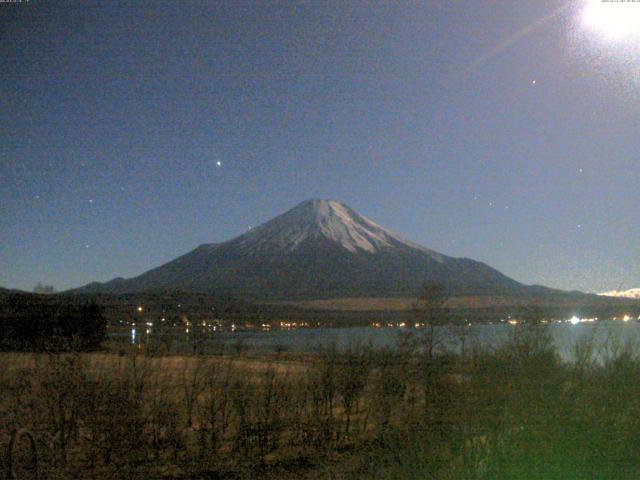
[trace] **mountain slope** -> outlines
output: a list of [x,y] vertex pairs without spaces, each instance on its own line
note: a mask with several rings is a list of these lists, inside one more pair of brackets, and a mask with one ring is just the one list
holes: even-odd
[[81,288],[81,292],[126,293],[156,290],[178,290],[196,292],[214,292],[260,299],[299,299],[368,296],[404,296],[414,294],[425,281],[445,284],[453,294],[519,294],[553,292],[549,289],[522,285],[483,263],[464,258],[449,257],[405,240],[355,212],[342,203],[328,200],[309,200],[245,234],[220,244],[205,244],[174,260],[131,279],[118,278],[104,284],[93,283]]

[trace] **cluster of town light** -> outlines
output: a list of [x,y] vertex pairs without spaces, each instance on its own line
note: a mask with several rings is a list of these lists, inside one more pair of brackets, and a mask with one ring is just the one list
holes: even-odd
[[[281,329],[282,328],[290,329],[301,328],[305,328],[309,326],[310,325],[306,322],[282,322],[282,320],[279,324]],[[263,328],[264,328],[266,324],[263,324]]]
[[[575,325],[582,323],[592,323],[598,321],[598,317],[585,318],[574,316],[566,320],[555,320],[557,319],[550,320],[544,319],[540,322],[544,324],[555,323],[568,323]],[[377,328],[405,328],[408,324],[405,322],[390,323],[372,322],[370,327]],[[511,325],[517,325],[523,322],[510,316],[506,319],[501,320],[501,322]],[[630,315],[625,315],[622,317],[613,317],[612,321],[619,321],[628,322],[634,319],[634,317]],[[416,323],[412,325],[416,328],[420,328],[426,325],[423,323]],[[467,321],[465,324],[469,327],[472,323]],[[640,321],[640,316],[638,316],[636,320]]]
[[[382,323],[378,322],[374,322],[370,325],[374,328],[401,328],[412,327],[417,329],[426,327],[426,324],[422,322],[409,323],[405,322],[398,322],[394,323],[392,322]],[[465,325],[470,326],[472,322],[466,322]]]
[[[575,325],[582,323],[591,323],[599,320],[598,317],[590,318],[582,318],[578,316],[573,316],[567,320],[542,320],[543,324],[552,323],[568,323]],[[311,326],[306,322],[290,322],[280,321],[278,327],[286,329],[305,328]],[[386,327],[391,328],[403,328],[407,327],[407,322],[386,323],[374,322],[370,325],[374,328],[382,328]],[[613,317],[612,320],[621,320],[626,323],[634,318],[628,314],[621,317]],[[185,333],[189,335],[191,323],[184,315],[183,320],[185,327]],[[518,325],[520,321],[513,318],[509,315],[506,320],[509,325]],[[202,326],[211,328],[213,331],[217,331],[217,326],[211,323],[207,325],[206,321],[202,321]],[[268,323],[262,323],[261,327],[263,331],[271,331],[272,325]],[[135,325],[131,330],[131,342],[135,344],[136,334]],[[424,323],[417,322],[412,325],[416,328],[425,327]],[[135,309],[140,313],[144,311],[143,306],[139,306]],[[232,333],[237,330],[237,326],[232,323],[231,328]],[[146,322],[146,326],[153,327],[153,322]],[[147,328],[145,333],[150,335],[151,329]],[[471,326],[471,322],[466,321],[466,325]],[[162,316],[161,321],[165,322],[166,318]],[[640,322],[640,314],[636,319]]]
[[[576,316],[574,316],[567,321],[573,325],[581,323],[589,323],[593,322],[598,321],[598,317],[592,318],[583,318]],[[632,316],[627,314],[619,318],[617,317],[613,317],[612,320],[617,321],[622,320],[620,321],[627,322],[634,320]],[[640,316],[638,316],[637,320],[640,321]]]

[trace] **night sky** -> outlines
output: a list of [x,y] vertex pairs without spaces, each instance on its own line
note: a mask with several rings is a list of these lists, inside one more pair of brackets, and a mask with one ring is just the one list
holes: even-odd
[[106,2],[91,4],[31,1],[23,4],[0,3],[0,286],[30,290],[38,281],[63,289],[120,276],[131,277],[206,243],[228,240],[311,197],[337,199],[402,236],[443,253],[481,260],[519,281],[566,289],[599,291],[640,286],[640,5],[553,1],[291,2]]

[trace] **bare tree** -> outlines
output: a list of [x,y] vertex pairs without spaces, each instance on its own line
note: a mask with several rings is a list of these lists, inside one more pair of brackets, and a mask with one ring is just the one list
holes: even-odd
[[447,304],[449,295],[446,289],[442,284],[429,283],[424,285],[413,306],[414,317],[416,324],[423,329],[420,338],[420,342],[424,350],[424,354],[430,359],[434,358],[438,349],[442,346],[444,334],[442,328],[450,323],[450,312]]
[[471,324],[467,319],[459,316],[451,317],[451,322],[448,329],[459,347],[460,357],[463,362],[466,357],[466,348],[472,333],[471,330]]

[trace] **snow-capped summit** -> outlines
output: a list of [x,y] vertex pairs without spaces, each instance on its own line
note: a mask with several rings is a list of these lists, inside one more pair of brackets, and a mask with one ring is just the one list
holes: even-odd
[[110,282],[89,284],[78,291],[105,293],[130,293],[154,290],[176,290],[188,292],[213,292],[257,299],[305,299],[346,297],[413,296],[423,283],[442,283],[454,294],[519,294],[546,291],[543,287],[528,287],[509,278],[487,265],[470,259],[449,257],[406,240],[357,213],[340,201],[315,199],[306,201],[254,229],[223,243],[205,244],[172,261],[130,279],[117,279]]
[[614,290],[615,291],[604,292],[597,295],[604,296],[630,298],[640,299],[640,288],[631,289],[624,291],[620,291]]
[[385,229],[366,217],[360,215],[343,203],[335,200],[312,199],[304,202],[237,239],[237,243],[247,249],[251,248],[257,250],[264,248],[274,247],[290,252],[295,251],[304,241],[326,239],[334,242],[351,252],[363,251],[370,253],[375,253],[381,250],[401,247],[421,249],[435,257],[440,257],[437,253],[403,239],[397,235]]

